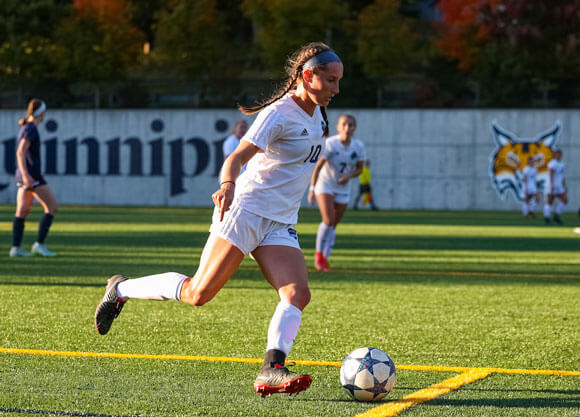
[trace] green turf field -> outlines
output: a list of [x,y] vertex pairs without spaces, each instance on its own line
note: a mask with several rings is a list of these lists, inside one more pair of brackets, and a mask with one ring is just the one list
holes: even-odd
[[[100,337],[93,328],[93,315],[108,276],[118,272],[133,277],[168,271],[193,273],[209,228],[210,210],[185,208],[117,208],[64,206],[57,217],[46,245],[58,254],[57,258],[9,259],[13,206],[0,206],[0,393],[0,415],[135,416],[356,416],[362,414],[369,416],[580,416],[580,237],[571,228],[580,226],[580,219],[571,213],[563,217],[566,226],[543,226],[539,220],[525,221],[519,213],[481,212],[349,211],[339,228],[330,273],[310,272],[312,301],[305,311],[301,328],[289,359],[298,361],[297,369],[314,377],[312,388],[294,397],[278,396],[262,399],[251,388],[260,365],[251,360],[263,358],[267,325],[277,303],[277,296],[262,277],[255,262],[247,258],[233,278],[210,304],[196,308],[175,302],[130,301],[108,335]],[[390,354],[398,367],[396,388],[380,404],[351,402],[341,388],[336,365],[352,350],[362,346],[377,346]],[[319,219],[317,211],[303,209],[297,230],[308,262],[312,267],[314,241]],[[28,221],[24,247],[29,248],[35,238],[40,209],[36,206]]]

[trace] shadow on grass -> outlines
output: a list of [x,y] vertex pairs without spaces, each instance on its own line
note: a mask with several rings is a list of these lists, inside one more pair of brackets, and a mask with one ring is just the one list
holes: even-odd
[[580,409],[580,399],[574,398],[535,397],[529,398],[504,398],[482,399],[456,399],[440,398],[421,404],[424,406],[430,406],[434,407],[438,406],[459,407],[485,407],[508,408],[521,408],[525,409],[542,408],[555,408]]

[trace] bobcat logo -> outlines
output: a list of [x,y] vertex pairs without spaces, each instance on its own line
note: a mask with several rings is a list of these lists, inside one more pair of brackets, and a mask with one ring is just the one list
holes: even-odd
[[527,164],[529,158],[533,158],[535,166],[538,170],[537,182],[539,192],[543,192],[546,184],[549,180],[549,173],[547,169],[547,164],[551,160],[561,126],[558,120],[553,127],[544,132],[539,134],[533,139],[521,139],[502,128],[494,121],[491,126],[492,133],[496,146],[490,157],[490,178],[500,198],[505,199],[507,190],[512,191],[517,200],[523,201],[525,197],[522,180],[523,176],[522,171]]

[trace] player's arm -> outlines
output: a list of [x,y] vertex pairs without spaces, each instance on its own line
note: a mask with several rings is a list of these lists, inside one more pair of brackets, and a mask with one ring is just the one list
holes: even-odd
[[30,141],[24,138],[20,142],[16,153],[16,157],[19,169],[22,175],[22,179],[23,183],[26,187],[30,187],[34,184],[34,179],[30,175],[27,169],[26,158],[30,145]]
[[235,182],[239,175],[243,166],[258,152],[262,152],[260,148],[249,142],[245,141],[241,141],[234,151],[224,162],[220,175],[220,181],[221,187],[211,196],[214,203],[218,208],[220,215],[220,221],[223,220],[224,213],[228,211],[233,201],[235,189]]
[[362,170],[364,165],[364,161],[361,160],[357,162],[354,170],[348,173],[344,174],[338,179],[338,183],[342,185],[343,185],[347,184],[350,179],[357,177],[362,173]]
[[318,178],[319,175],[322,168],[327,161],[325,158],[320,158],[317,163],[311,178],[309,191],[308,194],[308,201],[310,205],[314,205],[315,199],[315,197],[314,188],[317,182]]

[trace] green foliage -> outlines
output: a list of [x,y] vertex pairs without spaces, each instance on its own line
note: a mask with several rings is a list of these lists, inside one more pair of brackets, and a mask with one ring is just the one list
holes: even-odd
[[259,49],[265,65],[266,69],[274,73],[280,74],[288,56],[302,46],[310,42],[317,41],[325,42],[332,46],[335,37],[341,37],[338,33],[345,30],[345,26],[348,26],[349,12],[348,3],[342,0],[321,0],[314,2],[307,0],[244,0],[242,7],[245,16],[252,21],[256,45]]
[[202,79],[218,74],[222,75],[227,69],[228,58],[232,52],[228,45],[224,22],[225,16],[217,7],[217,0],[179,0],[168,10],[163,10],[159,15],[156,34],[157,44],[152,57],[159,63],[161,67],[174,74],[195,77]]
[[53,68],[50,64],[50,56],[52,52],[52,32],[61,19],[65,18],[68,13],[68,7],[55,7],[52,0],[32,0],[24,2],[17,0],[2,0],[0,4],[0,58],[0,75],[7,76],[14,76],[26,78],[53,75]]
[[420,36],[414,29],[411,20],[402,16],[398,13],[399,7],[399,0],[377,0],[372,4],[366,7],[359,15],[359,29],[357,39],[358,58],[362,64],[366,74],[371,77],[378,78],[401,74],[418,67],[422,60],[424,54]]

